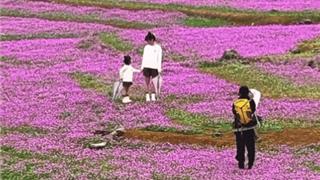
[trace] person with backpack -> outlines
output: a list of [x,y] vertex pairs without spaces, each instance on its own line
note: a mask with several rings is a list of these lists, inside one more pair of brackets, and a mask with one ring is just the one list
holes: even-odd
[[156,44],[156,39],[155,35],[150,32],[149,31],[145,38],[145,40],[148,44],[144,47],[143,54],[141,69],[145,78],[146,88],[147,88],[146,99],[147,102],[151,100],[152,101],[156,101],[156,89],[151,87],[151,80],[157,77],[160,77],[162,62],[162,50],[161,46],[157,43]]
[[244,169],[245,155],[245,148],[247,149],[248,155],[248,169],[252,169],[255,159],[255,126],[257,125],[257,121],[254,115],[256,109],[256,105],[254,101],[249,97],[250,91],[247,86],[241,86],[239,90],[239,99],[235,100],[232,107],[232,111],[234,115],[234,121],[233,125],[236,138],[236,146],[237,148],[236,159],[238,162],[238,166],[240,169]]

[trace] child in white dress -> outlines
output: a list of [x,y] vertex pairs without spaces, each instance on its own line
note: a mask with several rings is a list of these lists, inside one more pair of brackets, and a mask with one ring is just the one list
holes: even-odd
[[122,80],[124,91],[122,102],[126,104],[132,102],[129,96],[129,90],[130,88],[133,84],[133,73],[136,72],[140,72],[140,70],[138,70],[132,67],[131,64],[131,57],[127,55],[128,56],[124,56],[124,64],[120,70],[119,72],[120,76],[121,81]]

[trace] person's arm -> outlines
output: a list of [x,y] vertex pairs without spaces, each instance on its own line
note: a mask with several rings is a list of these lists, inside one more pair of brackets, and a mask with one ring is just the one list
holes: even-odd
[[235,117],[236,115],[236,113],[234,103],[232,106],[232,111],[234,115]]
[[256,105],[254,101],[255,100],[250,100],[250,106],[252,113],[255,113],[256,109]]
[[125,69],[125,67],[122,67],[119,72],[120,79],[122,80],[124,75]]
[[238,124],[239,124],[236,117],[236,112],[234,104],[232,106],[232,112],[234,116],[234,120],[232,124],[233,128],[238,128]]
[[158,66],[157,64],[158,70],[158,72],[161,73],[162,71],[162,49],[160,45],[159,46],[159,51],[157,56],[157,60]]
[[146,49],[147,46],[145,46],[143,52],[143,54],[141,66],[141,69],[142,71],[145,66],[146,59],[147,59],[146,55],[146,51],[147,47]]
[[138,73],[142,71],[137,69],[133,67],[132,66],[132,71]]

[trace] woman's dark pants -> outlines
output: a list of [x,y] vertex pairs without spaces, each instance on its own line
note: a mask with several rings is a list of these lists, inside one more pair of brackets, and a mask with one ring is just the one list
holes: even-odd
[[238,164],[239,168],[243,169],[244,168],[245,156],[245,147],[247,148],[248,156],[248,168],[251,169],[254,163],[255,157],[255,134],[253,129],[251,130],[249,130],[241,132],[237,132],[235,133],[236,137],[237,152],[236,159],[238,160]]

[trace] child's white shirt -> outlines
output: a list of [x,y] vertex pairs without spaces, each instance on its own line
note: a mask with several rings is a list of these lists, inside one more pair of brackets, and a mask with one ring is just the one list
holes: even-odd
[[160,73],[161,72],[162,60],[162,50],[161,46],[157,44],[151,45],[150,46],[149,44],[144,47],[142,62],[142,66],[141,67],[142,69],[145,68],[157,69]]
[[130,65],[124,65],[120,70],[119,72],[120,76],[120,80],[121,78],[123,82],[132,82],[133,80],[133,73],[135,72],[139,72],[141,71],[134,68]]

